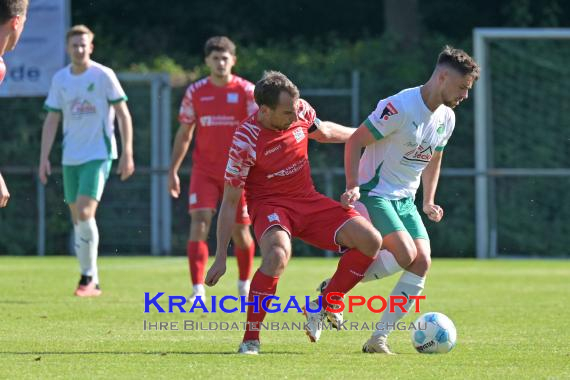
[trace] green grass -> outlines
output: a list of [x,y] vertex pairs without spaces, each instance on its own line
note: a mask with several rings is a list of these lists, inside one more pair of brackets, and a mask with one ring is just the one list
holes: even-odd
[[[390,345],[399,355],[390,357],[360,353],[360,347],[369,335],[368,331],[324,332],[319,344],[310,344],[302,331],[262,331],[262,355],[253,357],[234,354],[242,336],[241,331],[143,331],[143,320],[168,321],[240,322],[246,320],[243,314],[204,313],[188,314],[159,314],[153,309],[150,314],[144,314],[144,292],[164,292],[168,295],[187,295],[189,287],[186,261],[182,258],[100,258],[101,283],[105,294],[97,299],[79,299],[71,296],[78,278],[76,260],[70,257],[40,258],[0,257],[0,378],[333,378],[440,378],[570,378],[570,261],[513,261],[435,260],[427,284],[421,312],[436,311],[445,313],[455,322],[458,332],[458,344],[448,355],[422,355],[414,352],[407,332],[397,331],[390,336]],[[332,259],[293,259],[279,285],[277,295],[283,297],[309,295],[318,283],[334,271],[337,261]],[[388,296],[397,276],[387,279],[357,286],[352,294]],[[232,260],[228,265],[228,272],[219,285],[209,290],[209,295],[235,294],[236,267]],[[361,309],[344,318],[362,322],[377,322],[379,316]],[[302,316],[295,313],[269,315],[268,321],[303,321]],[[404,320],[411,322],[417,315],[412,314]]]

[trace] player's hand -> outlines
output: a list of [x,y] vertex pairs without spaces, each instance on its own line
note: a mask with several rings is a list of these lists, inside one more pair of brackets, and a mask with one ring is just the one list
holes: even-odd
[[423,207],[423,212],[427,215],[429,219],[435,222],[439,222],[442,220],[444,213],[443,209],[438,205],[432,204],[424,204]]
[[51,175],[51,165],[48,159],[44,160],[41,160],[40,163],[38,170],[38,174],[41,182],[44,185],[46,185],[48,180],[48,176]]
[[0,208],[6,207],[9,199],[10,197],[7,187],[4,181],[2,176],[0,174]]
[[226,258],[220,258],[216,253],[216,258],[213,264],[209,270],[208,269],[207,275],[205,280],[205,284],[209,286],[215,286],[221,277],[225,274],[226,270]]
[[169,187],[170,195],[174,198],[178,198],[180,194],[180,180],[178,174],[175,172],[169,172],[168,180],[169,182]]
[[348,188],[341,196],[341,202],[342,206],[346,209],[354,208],[354,203],[360,199],[360,195],[359,188],[357,185],[356,187]]
[[132,154],[127,154],[123,153],[120,158],[118,167],[117,172],[120,176],[121,180],[124,181],[130,177],[134,172],[135,170],[135,166]]

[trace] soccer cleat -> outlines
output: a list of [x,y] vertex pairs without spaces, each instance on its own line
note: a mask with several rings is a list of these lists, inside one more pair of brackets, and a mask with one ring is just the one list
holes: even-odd
[[380,353],[390,355],[396,355],[390,349],[387,344],[387,336],[380,335],[378,336],[373,336],[364,344],[362,348],[362,352],[367,353]]
[[[325,315],[323,311],[315,312],[307,312],[304,306],[303,308],[303,315],[307,318],[307,323],[305,323],[305,331],[311,342],[316,342],[319,340],[322,330],[324,317]],[[320,307],[317,301],[311,301],[309,304],[312,310],[316,310]]]
[[77,288],[74,293],[75,296],[82,297],[94,297],[101,296],[102,292],[98,284],[95,284],[91,276],[82,275]]
[[[326,313],[327,318],[333,327],[338,330],[340,325],[342,325],[343,319],[343,313],[342,311],[334,313],[335,312],[330,312],[325,310],[325,315]],[[321,282],[317,288],[315,289],[322,294],[328,285],[331,279],[329,278]],[[334,305],[330,305],[328,306],[332,309],[338,308],[338,306]]]
[[239,297],[240,296],[246,296],[246,298],[249,294],[250,285],[250,281],[249,280],[241,281],[243,280],[238,280],[238,286],[237,284],[238,290]]
[[258,355],[260,351],[260,342],[257,340],[248,340],[241,343],[237,352],[240,354],[253,355]]
[[193,291],[192,293],[187,300],[188,303],[192,305],[195,301],[198,296],[200,296],[202,301],[205,302],[206,300],[206,294],[204,286],[205,285],[199,284],[193,286]]

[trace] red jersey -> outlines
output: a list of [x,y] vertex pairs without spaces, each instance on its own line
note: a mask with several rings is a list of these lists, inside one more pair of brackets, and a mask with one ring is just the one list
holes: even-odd
[[316,116],[314,109],[305,101],[300,99],[297,104],[298,121],[294,123],[286,130],[280,131],[272,130],[262,127],[257,120],[257,113],[248,118],[235,132],[230,150],[225,176],[226,182],[235,187],[245,188],[248,205],[253,209],[261,202],[274,199],[294,199],[310,197],[316,193],[312,180],[308,158],[308,131],[314,123]]
[[222,157],[227,157],[233,134],[242,121],[258,109],[253,97],[254,84],[240,77],[233,75],[231,80],[226,86],[220,87],[213,84],[208,77],[202,79],[189,86],[182,101],[178,118],[180,123],[191,125],[195,123],[194,138],[194,148],[192,156],[193,168],[198,167],[222,179],[226,162]]

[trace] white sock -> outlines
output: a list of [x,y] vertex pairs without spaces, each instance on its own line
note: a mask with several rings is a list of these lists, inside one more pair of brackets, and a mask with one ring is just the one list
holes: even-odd
[[[410,312],[413,308],[415,301],[408,298],[411,296],[416,296],[421,294],[425,283],[425,277],[421,277],[411,272],[404,271],[398,282],[395,286],[391,294],[394,296],[406,296],[409,300],[405,308]],[[395,307],[394,312],[390,313],[389,311],[390,306],[389,304],[390,300],[388,299],[388,305],[385,311],[383,312],[379,328],[372,335],[376,337],[381,335],[386,336],[395,329],[395,324],[406,315],[399,307]]]
[[76,230],[76,238],[77,256],[80,262],[82,275],[92,276],[94,283],[99,285],[97,262],[99,239],[99,235],[97,225],[94,218],[91,218],[85,221],[79,221]]
[[375,259],[366,272],[364,277],[361,282],[367,282],[387,277],[395,273],[402,271],[403,269],[398,263],[395,258],[393,254],[387,250],[383,249],[377,255]]
[[201,295],[205,295],[205,289],[204,284],[195,284],[197,285],[193,285],[193,289],[194,293]]

